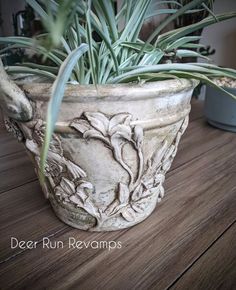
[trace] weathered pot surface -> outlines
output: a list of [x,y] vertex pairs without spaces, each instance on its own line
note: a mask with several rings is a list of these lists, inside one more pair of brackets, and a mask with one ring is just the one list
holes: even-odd
[[[132,226],[144,220],[153,211],[164,195],[163,185],[166,172],[170,167],[177,150],[179,141],[187,126],[192,92],[198,81],[181,79],[161,81],[139,85],[106,85],[95,87],[91,86],[68,85],[65,94],[53,139],[50,146],[46,168],[46,182],[43,188],[45,195],[49,199],[56,214],[62,221],[76,228],[93,231],[106,231],[122,229]],[[27,122],[22,122],[7,118],[6,123],[8,130],[14,133],[25,145],[33,161],[38,172],[39,161],[45,126],[45,117],[52,84],[26,84],[21,86],[30,101],[33,111],[33,119]]]

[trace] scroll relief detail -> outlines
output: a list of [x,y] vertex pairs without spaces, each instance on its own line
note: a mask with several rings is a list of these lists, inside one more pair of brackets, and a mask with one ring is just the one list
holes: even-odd
[[[120,182],[117,186],[116,198],[108,205],[101,208],[97,206],[93,198],[95,191],[95,186],[87,180],[87,173],[79,166],[66,157],[62,148],[60,138],[54,133],[49,149],[45,172],[49,186],[45,187],[44,191],[47,198],[50,190],[59,203],[68,204],[81,208],[96,219],[96,227],[101,227],[104,222],[115,217],[121,217],[128,222],[132,223],[137,220],[137,216],[141,216],[145,214],[145,210],[154,198],[159,202],[164,195],[163,183],[165,178],[165,173],[170,167],[177,150],[179,141],[188,124],[188,117],[185,118],[174,140],[170,146],[166,140],[163,141],[161,146],[144,164],[143,145],[144,132],[141,126],[136,126],[131,123],[132,115],[128,113],[120,113],[113,116],[109,117],[102,113],[94,112],[85,112],[81,117],[75,119],[70,122],[70,127],[74,129],[81,134],[83,139],[95,139],[104,143],[108,149],[112,151],[114,159],[127,173],[129,177],[127,184]],[[33,155],[38,166],[40,159],[40,149],[42,146],[45,126],[42,120],[39,120],[26,123],[21,123],[21,128],[24,133],[26,146]],[[123,146],[128,143],[131,145],[137,156],[138,162],[138,169],[133,172],[129,166],[125,162],[123,156]]]

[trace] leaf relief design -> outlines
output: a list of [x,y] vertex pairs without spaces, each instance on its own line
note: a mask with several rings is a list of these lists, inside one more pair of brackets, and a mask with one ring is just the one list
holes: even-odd
[[[144,165],[143,147],[144,133],[142,127],[132,125],[132,116],[128,113],[120,113],[113,116],[108,116],[99,112],[86,112],[79,118],[73,119],[70,123],[70,127],[74,128],[84,139],[95,139],[106,144],[106,148],[112,151],[114,158],[129,175],[129,183],[117,183],[116,196],[110,204],[102,207],[98,207],[94,198],[96,190],[93,184],[88,181],[87,173],[78,165],[65,156],[62,146],[60,138],[54,134],[49,149],[45,172],[50,188],[46,191],[48,196],[51,191],[59,203],[65,205],[69,204],[77,208],[81,208],[96,219],[97,223],[96,227],[102,227],[105,221],[115,218],[121,218],[125,222],[130,223],[134,223],[138,216],[144,215],[147,207],[152,203],[154,197],[158,203],[163,197],[164,193],[163,185],[165,178],[165,174],[172,162],[175,155],[180,138],[187,126],[188,122],[187,117],[183,122],[171,145],[165,140],[148,161]],[[42,120],[38,120],[22,124],[22,129],[26,138],[25,144],[29,151],[34,155],[35,161],[39,167],[40,152],[44,136],[45,126]],[[123,146],[128,143],[131,145],[137,157],[138,165],[136,172],[132,172],[131,168],[125,163],[123,154]]]
[[[143,154],[142,150],[143,134],[143,129],[139,126],[135,127],[131,126],[131,122],[132,116],[128,113],[120,113],[113,116],[109,117],[104,114],[95,112],[85,112],[81,117],[75,119],[70,123],[70,127],[75,129],[82,134],[84,139],[97,139],[103,142],[113,151],[113,155],[116,161],[125,169],[128,174],[130,178],[130,188],[140,179],[143,167]],[[136,182],[135,177],[129,166],[126,164],[122,155],[123,146],[128,142],[133,145],[134,149],[138,151],[137,152],[139,160],[139,164],[138,175]]]

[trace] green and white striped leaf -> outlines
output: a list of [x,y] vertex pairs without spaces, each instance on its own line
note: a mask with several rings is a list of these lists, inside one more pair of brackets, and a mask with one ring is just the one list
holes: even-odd
[[43,145],[40,163],[41,167],[41,178],[43,178],[44,168],[46,163],[47,155],[49,148],[50,142],[54,129],[60,107],[64,94],[66,84],[69,79],[75,65],[83,54],[87,52],[89,48],[87,44],[81,44],[78,48],[73,51],[66,59],[61,66],[57,78],[53,84],[52,91],[52,95],[48,107],[46,125],[45,137]]

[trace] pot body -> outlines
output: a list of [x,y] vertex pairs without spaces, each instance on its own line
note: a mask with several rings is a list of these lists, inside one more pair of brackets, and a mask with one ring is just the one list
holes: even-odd
[[[236,132],[236,101],[231,97],[227,94],[223,92],[212,87],[207,86],[206,89],[205,107],[204,108],[205,115],[209,123],[214,126],[221,129],[233,132]],[[223,88],[228,91],[232,94],[236,95],[236,88]]]
[[[106,231],[123,229],[134,225],[144,220],[153,211],[164,195],[163,185],[166,173],[170,167],[177,150],[179,141],[187,126],[192,92],[198,82],[182,79],[162,81],[140,85],[107,85],[97,87],[72,85],[67,87],[53,138],[50,145],[46,167],[46,181],[43,187],[44,194],[50,201],[57,216],[67,224],[80,229],[94,231]],[[32,120],[24,123],[10,119],[6,121],[7,128],[24,142],[38,172],[40,156],[40,149],[42,145],[45,127],[45,119],[51,88],[51,84],[26,84],[21,87],[29,98],[33,108],[34,115]]]

